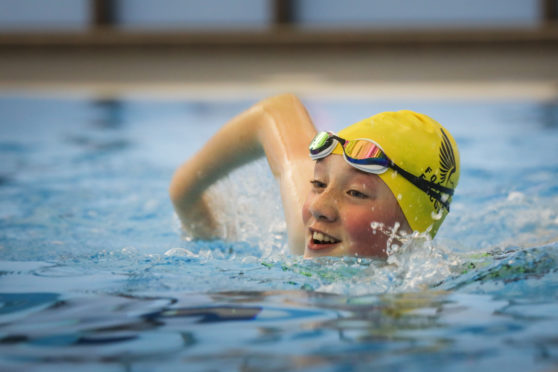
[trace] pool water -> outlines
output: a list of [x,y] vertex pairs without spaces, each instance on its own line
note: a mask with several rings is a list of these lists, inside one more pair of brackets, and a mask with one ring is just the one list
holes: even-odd
[[453,134],[459,146],[462,160],[461,180],[450,213],[434,241],[419,238],[401,247],[385,261],[351,258],[308,260],[289,254],[278,188],[263,160],[237,170],[211,190],[223,224],[222,240],[195,242],[181,230],[166,193],[174,169],[197,150],[225,121],[255,102],[256,98],[233,101],[117,99],[25,97],[5,94],[0,97],[0,370],[160,371],[175,370],[354,370],[467,371],[471,370],[546,371],[558,368],[558,103],[531,101],[356,101],[334,101],[302,96],[319,129],[336,130],[373,113],[404,108],[426,113],[443,123]]

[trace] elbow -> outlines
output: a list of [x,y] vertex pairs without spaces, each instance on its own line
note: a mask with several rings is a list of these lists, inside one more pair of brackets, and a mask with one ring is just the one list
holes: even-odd
[[172,203],[176,206],[180,201],[183,197],[183,192],[177,186],[174,178],[173,178],[170,184],[168,189],[169,197]]
[[185,184],[185,180],[183,174],[184,173],[182,167],[175,172],[169,186],[168,190],[170,199],[176,209],[183,204],[186,198],[187,192],[187,188]]

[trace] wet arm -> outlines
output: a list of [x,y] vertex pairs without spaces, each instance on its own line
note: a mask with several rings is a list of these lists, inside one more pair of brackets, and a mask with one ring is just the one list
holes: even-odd
[[312,164],[307,155],[307,148],[309,141],[315,133],[314,127],[303,105],[295,96],[287,94],[270,98],[261,102],[229,121],[211,138],[197,154],[177,169],[170,185],[170,195],[178,215],[185,226],[195,237],[208,238],[215,236],[218,228],[208,204],[206,191],[209,186],[236,168],[265,154],[273,174],[279,180],[291,243],[300,239],[302,222],[300,212],[307,191],[308,180],[312,171]]

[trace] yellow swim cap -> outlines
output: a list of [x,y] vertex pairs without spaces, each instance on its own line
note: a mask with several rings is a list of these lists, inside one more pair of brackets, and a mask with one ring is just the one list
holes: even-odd
[[[406,110],[395,112],[387,112],[381,113],[356,123],[344,129],[338,133],[339,137],[349,140],[366,138],[378,143],[390,159],[401,168],[414,175],[443,186],[455,189],[459,180],[460,170],[460,160],[457,145],[451,134],[436,121],[425,115]],[[391,190],[403,212],[411,228],[415,231],[424,232],[428,231],[431,237],[435,235],[448,212],[440,203],[393,170],[389,169],[379,176]],[[343,155],[343,151],[339,143],[332,153]],[[451,196],[447,202],[451,203]]]

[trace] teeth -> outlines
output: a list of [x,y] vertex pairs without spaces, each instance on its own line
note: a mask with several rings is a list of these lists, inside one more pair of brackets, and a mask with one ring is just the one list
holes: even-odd
[[332,238],[319,232],[313,232],[312,239],[319,242],[330,243],[335,243],[335,240]]

